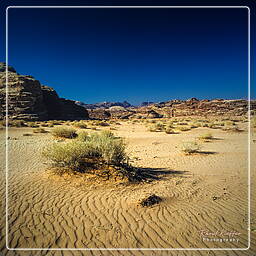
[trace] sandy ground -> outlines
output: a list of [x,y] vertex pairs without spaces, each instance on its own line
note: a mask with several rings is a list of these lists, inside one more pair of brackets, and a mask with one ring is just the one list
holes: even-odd
[[[251,247],[247,251],[248,243],[248,147],[247,132],[237,133],[230,133],[216,129],[198,128],[178,134],[167,134],[160,132],[148,132],[143,125],[122,123],[114,133],[126,138],[129,153],[135,165],[159,173],[164,171],[159,180],[141,184],[109,183],[105,185],[80,182],[80,179],[51,175],[40,154],[42,147],[54,140],[51,134],[37,134],[27,137],[22,134],[32,131],[32,128],[11,128],[9,132],[8,213],[8,239],[10,248],[201,248],[223,248],[222,250],[188,251],[155,250],[149,251],[140,250],[78,251],[20,251],[6,250],[5,245],[5,208],[4,200],[1,206],[1,238],[0,247],[1,255],[161,255],[256,255],[255,192],[255,164],[256,134],[251,137],[252,154],[251,169],[252,174],[251,229]],[[180,149],[182,142],[193,140],[209,130],[216,139],[202,144],[202,153],[194,155],[184,155]],[[1,140],[0,151],[2,176],[1,177],[1,197],[5,198],[5,150],[4,131],[0,131]],[[148,208],[137,205],[138,200],[153,192],[164,199],[160,204]],[[217,238],[230,239],[230,241],[211,241],[217,231]],[[225,250],[224,248],[240,248],[244,250]],[[226,232],[237,232],[233,236]]]

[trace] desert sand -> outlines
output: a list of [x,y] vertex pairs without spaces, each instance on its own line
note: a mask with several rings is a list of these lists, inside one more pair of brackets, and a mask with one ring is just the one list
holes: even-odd
[[[23,137],[23,133],[32,133],[32,128],[9,128],[8,213],[8,240],[10,248],[143,248],[240,248],[244,250],[226,250],[184,251],[159,250],[147,251],[143,250],[55,251],[14,251],[5,249],[5,218],[1,219],[1,236],[0,249],[3,255],[165,255],[255,255],[256,249],[255,197],[251,201],[251,247],[247,250],[248,242],[248,142],[247,123],[240,124],[245,131],[240,133],[232,133],[217,129],[199,128],[177,134],[166,134],[162,132],[148,132],[144,125],[122,122],[113,133],[126,139],[128,150],[133,165],[143,168],[158,175],[158,180],[136,184],[119,181],[86,181],[81,176],[57,175],[48,170],[41,153],[42,148],[55,139],[49,133]],[[194,155],[184,155],[179,148],[183,142],[193,140],[209,130],[216,139],[202,144],[202,152]],[[1,198],[5,198],[5,131],[1,130],[1,174]],[[252,134],[251,143],[251,172],[252,192],[254,196],[256,153],[256,134]],[[163,201],[151,207],[138,206],[138,200],[152,193],[162,197]],[[222,232],[223,239],[230,238],[230,241],[212,241],[205,238],[215,238],[211,233]],[[5,207],[4,200],[1,206],[1,216],[4,216]]]

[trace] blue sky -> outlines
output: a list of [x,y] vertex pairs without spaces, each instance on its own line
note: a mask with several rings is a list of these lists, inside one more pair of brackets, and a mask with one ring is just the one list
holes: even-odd
[[107,101],[122,101],[126,100],[133,104],[138,104],[143,101],[163,101],[171,99],[204,98],[247,98],[247,61],[247,9],[243,9],[9,9],[9,64],[15,67],[20,74],[28,74],[33,76],[43,84],[53,87],[61,97],[82,101],[88,103]]

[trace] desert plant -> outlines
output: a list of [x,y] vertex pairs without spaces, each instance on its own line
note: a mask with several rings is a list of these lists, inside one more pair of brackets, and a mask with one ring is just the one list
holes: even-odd
[[36,128],[32,131],[35,133],[47,133],[47,131],[43,128]]
[[182,151],[186,154],[191,154],[199,152],[199,151],[201,148],[201,146],[196,142],[185,142],[187,143],[183,143],[182,147]]
[[34,122],[28,122],[27,125],[28,127],[37,128],[40,126]]
[[73,138],[77,137],[77,134],[75,129],[66,127],[57,127],[52,130],[52,134],[56,137],[67,138],[73,139]]
[[87,140],[89,135],[88,136],[88,132],[83,131],[83,132],[78,133],[77,139],[81,141],[86,141]]
[[87,124],[83,121],[78,121],[80,122],[75,122],[73,125],[78,128],[85,129],[87,128]]
[[8,120],[8,126],[11,127],[25,127],[26,125],[24,121],[22,120]]
[[172,128],[168,127],[165,128],[165,133],[168,134],[175,134],[174,130]]
[[213,135],[210,133],[206,133],[201,135],[198,137],[200,140],[209,140],[213,139]]
[[202,124],[198,122],[192,122],[190,125],[191,128],[197,128],[202,126]]
[[86,171],[86,166],[93,164],[99,165],[101,164],[114,165],[118,166],[122,164],[127,160],[127,156],[125,152],[125,144],[123,140],[119,138],[114,137],[114,135],[109,133],[105,133],[94,133],[84,138],[84,140],[74,140],[70,142],[58,143],[53,143],[50,147],[46,147],[43,151],[43,156],[50,160],[54,166],[69,168],[72,170],[81,171]]
[[160,132],[165,130],[165,125],[161,122],[156,122],[158,123],[153,123],[153,124],[149,126],[148,130],[152,132]]
[[191,130],[191,127],[189,126],[180,126],[176,128],[180,131],[187,131]]
[[110,126],[110,124],[104,121],[97,121],[93,124],[95,125],[102,126]]

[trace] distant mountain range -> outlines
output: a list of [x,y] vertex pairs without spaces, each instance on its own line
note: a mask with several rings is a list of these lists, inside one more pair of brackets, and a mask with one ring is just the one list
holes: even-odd
[[133,105],[132,105],[126,101],[122,102],[103,102],[92,104],[88,104],[78,101],[74,102],[78,105],[83,107],[87,109],[96,109],[101,108],[106,109],[114,106],[118,106],[126,108],[133,107]]

